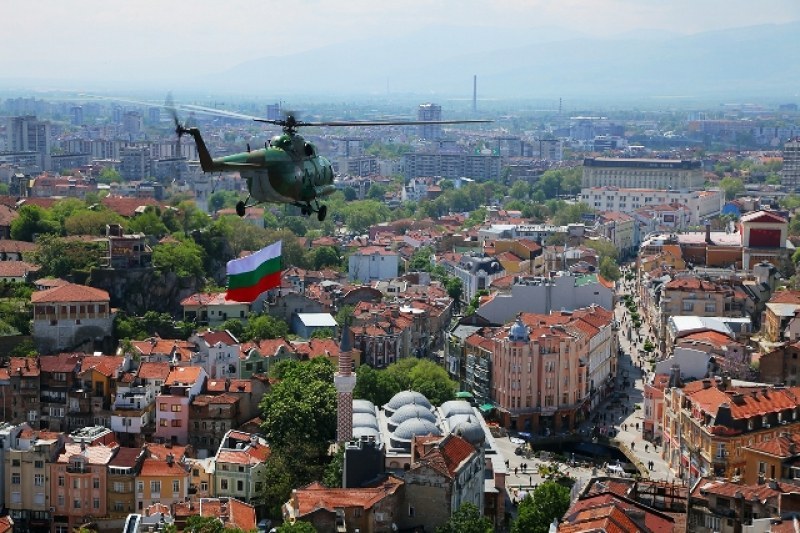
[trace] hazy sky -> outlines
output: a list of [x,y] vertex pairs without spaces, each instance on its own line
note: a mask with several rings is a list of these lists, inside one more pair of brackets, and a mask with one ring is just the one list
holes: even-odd
[[53,0],[0,0],[0,13],[4,22],[0,34],[0,78],[111,77],[138,71],[144,76],[170,71],[178,75],[208,66],[211,70],[270,55],[282,55],[358,38],[396,37],[424,27],[445,24],[452,26],[510,26],[535,28],[551,26],[598,36],[612,36],[634,31],[657,30],[685,33],[769,23],[785,23],[800,19],[800,1],[796,0],[377,0],[249,0],[168,0],[85,0],[75,1]]

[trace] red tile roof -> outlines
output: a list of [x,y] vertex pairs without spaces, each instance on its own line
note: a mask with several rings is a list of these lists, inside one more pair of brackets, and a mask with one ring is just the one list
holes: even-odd
[[264,463],[271,453],[271,449],[267,446],[259,443],[255,445],[250,444],[241,450],[221,449],[217,456],[217,463],[223,462],[226,463],[252,466]]
[[109,466],[124,468],[130,468],[135,466],[137,459],[142,452],[141,448],[120,447],[112,460],[110,461]]
[[72,373],[80,370],[80,367],[84,354],[74,354],[61,354],[49,356],[40,356],[39,361],[40,367],[42,372],[59,373]]
[[39,358],[23,357],[11,357],[8,368],[10,376],[33,377],[40,375]]
[[81,370],[82,373],[92,369],[107,377],[113,377],[119,368],[120,370],[125,360],[125,357],[111,356],[88,356],[83,359]]
[[783,459],[791,458],[800,455],[800,433],[790,433],[786,432],[773,439],[754,444],[745,448]]
[[188,476],[188,471],[186,467],[178,461],[177,455],[170,465],[165,459],[146,458],[143,462],[140,474],[139,475],[144,477],[149,476],[157,477],[164,476],[176,476],[181,477]]
[[106,196],[100,201],[104,206],[110,210],[124,217],[133,217],[136,213],[136,209],[142,206],[160,206],[159,202],[152,198],[121,197],[115,196]]
[[174,514],[176,518],[184,518],[198,514],[205,517],[218,517],[226,528],[238,528],[243,531],[255,530],[257,526],[255,507],[234,498],[200,498],[199,502],[179,502],[174,505]]
[[239,393],[248,393],[252,392],[252,382],[247,379],[218,379],[209,379],[207,383],[207,390],[209,393],[214,392],[218,393],[222,392]]
[[318,482],[314,482],[295,491],[292,502],[296,502],[296,509],[297,517],[302,517],[319,509],[325,509],[331,513],[340,508],[352,508],[356,507],[366,510],[371,508],[388,496],[393,495],[404,482],[398,478],[390,475],[374,487],[354,488],[327,488]]
[[167,378],[170,372],[170,364],[166,362],[141,362],[138,372],[138,377],[141,379],[150,379],[166,381]]
[[58,456],[57,463],[69,463],[71,458],[75,456],[82,456],[86,458],[87,464],[94,465],[107,465],[113,457],[116,450],[117,446],[109,447],[102,445],[83,446],[83,444],[71,443],[66,443],[63,452]]
[[95,302],[108,303],[110,299],[108,292],[88,286],[73,284],[67,284],[50,289],[34,292],[31,296],[32,303],[46,303]]
[[[790,389],[782,389],[768,388],[766,396],[759,388],[748,388],[740,387],[732,388],[722,391],[714,384],[707,388],[703,388],[702,381],[699,390],[689,392],[685,386],[684,391],[699,408],[715,417],[721,404],[726,403],[730,406],[731,416],[735,419],[745,419],[756,416],[761,416],[797,407],[800,403],[800,398]],[[741,398],[738,403],[734,399],[735,393],[741,393]]]
[[209,346],[213,346],[219,343],[230,346],[238,344],[238,341],[228,330],[218,331],[207,330],[206,332],[198,332],[197,336],[205,341]]
[[794,290],[778,290],[773,294],[768,303],[783,303],[800,305],[800,291]]
[[178,385],[187,386],[191,386],[195,384],[202,375],[203,369],[200,367],[180,366],[182,367],[177,367],[171,370],[165,382],[165,386],[174,386]]
[[25,278],[30,273],[39,271],[40,267],[24,261],[0,261],[0,277]]

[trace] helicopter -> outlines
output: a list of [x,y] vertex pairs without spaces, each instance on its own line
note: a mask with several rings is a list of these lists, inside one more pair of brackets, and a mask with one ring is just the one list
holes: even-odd
[[[416,125],[486,123],[491,120],[387,121],[350,121],[308,122],[296,120],[294,113],[287,113],[284,119],[267,119],[248,117],[257,122],[281,126],[282,133],[274,136],[261,148],[251,150],[249,144],[245,152],[214,158],[210,155],[199,129],[181,124],[173,107],[171,109],[178,139],[187,134],[195,140],[202,172],[216,172],[237,171],[246,182],[248,191],[247,199],[236,204],[236,214],[243,218],[247,209],[261,203],[287,204],[299,207],[302,215],[309,216],[315,212],[319,221],[324,221],[327,215],[327,205],[320,204],[320,200],[336,191],[333,167],[329,160],[318,153],[316,146],[297,133],[299,127]],[[230,114],[236,118],[246,118],[242,115]]]

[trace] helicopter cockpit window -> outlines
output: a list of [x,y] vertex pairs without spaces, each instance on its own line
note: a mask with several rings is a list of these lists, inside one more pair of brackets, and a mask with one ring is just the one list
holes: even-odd
[[310,157],[314,155],[315,155],[315,153],[313,145],[305,141],[304,146],[304,152],[306,156]]
[[272,138],[271,145],[284,150],[290,150],[292,147],[292,143],[290,139],[286,136],[280,135],[282,136],[277,136]]

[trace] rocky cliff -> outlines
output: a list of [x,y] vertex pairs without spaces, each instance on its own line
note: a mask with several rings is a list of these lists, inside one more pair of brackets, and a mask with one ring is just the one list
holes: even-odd
[[148,311],[166,312],[179,317],[182,313],[180,301],[201,289],[203,280],[191,277],[181,278],[170,272],[160,272],[152,268],[122,269],[112,269],[96,268],[92,270],[87,284],[93,287],[107,291],[110,295],[112,307],[116,307],[125,311],[129,314],[141,315]]

